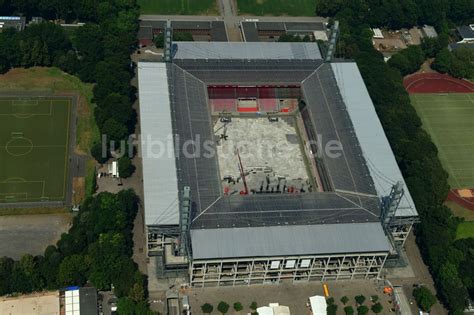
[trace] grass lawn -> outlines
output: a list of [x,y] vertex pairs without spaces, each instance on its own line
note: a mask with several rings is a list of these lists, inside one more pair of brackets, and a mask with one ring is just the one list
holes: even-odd
[[461,94],[453,93],[448,95],[434,94],[411,94],[410,97],[414,106],[422,121],[424,129],[429,133],[438,149],[441,162],[449,174],[448,182],[452,188],[474,188],[474,165],[473,161],[474,151],[474,94]]
[[455,216],[464,218],[467,221],[474,221],[474,211],[467,209],[456,203],[452,201],[446,201],[445,204],[448,208],[449,207]]
[[237,0],[238,11],[240,15],[246,14],[257,15],[257,16],[272,15],[277,16],[281,15],[296,16],[315,16],[315,6],[316,4],[314,0]]
[[459,225],[457,229],[456,236],[457,239],[470,238],[474,238],[474,222],[470,221],[472,222],[464,222]]
[[153,14],[176,15],[218,15],[217,0],[138,0],[139,5],[141,14]]
[[2,162],[0,168],[0,202],[15,202],[20,201],[27,202],[44,200],[49,201],[64,200],[67,192],[67,182],[70,132],[69,127],[73,106],[71,98],[50,98],[20,97],[18,98],[0,98],[0,158]]
[[[94,117],[94,109],[95,105],[92,102],[93,95],[92,91],[93,85],[81,82],[77,77],[67,74],[56,68],[33,67],[28,69],[16,68],[3,75],[0,75],[0,95],[14,94],[15,95],[27,94],[57,95],[75,95],[77,98],[76,144],[74,150],[77,154],[89,154],[89,150],[93,143],[101,138]],[[86,165],[87,171],[87,175],[84,182],[85,187],[81,188],[86,191],[86,196],[90,194],[93,181],[95,164],[91,159]]]

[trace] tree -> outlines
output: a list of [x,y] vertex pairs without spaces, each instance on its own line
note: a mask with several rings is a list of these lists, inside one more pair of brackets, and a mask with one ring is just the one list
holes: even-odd
[[360,315],[364,315],[368,314],[369,310],[370,309],[366,306],[364,305],[360,305],[362,306],[357,307],[357,314]]
[[349,298],[347,296],[343,296],[340,300],[344,305],[349,301]]
[[330,315],[336,315],[338,306],[334,304],[331,304],[327,306],[327,314]]
[[222,313],[222,314],[226,314],[228,312],[230,305],[223,301],[221,301],[218,305],[217,307],[218,311]]
[[107,135],[111,141],[113,141],[117,142],[126,138],[128,133],[126,126],[123,125],[118,122],[114,119],[110,118],[105,121],[105,122],[102,128],[102,133]]
[[373,295],[371,296],[371,300],[373,303],[377,303],[379,299],[379,296],[377,295]]
[[121,297],[123,298],[119,298],[117,304],[117,313],[123,315],[121,314],[128,315],[135,315],[135,304],[133,300],[127,297]]
[[60,284],[65,286],[72,285],[83,285],[86,281],[86,276],[87,266],[84,259],[83,255],[72,255],[64,258],[59,267],[59,272],[58,277]]
[[250,305],[250,309],[255,310],[256,310],[258,306],[257,302],[253,301]]
[[132,163],[130,158],[127,156],[125,155],[119,159],[118,162],[118,166],[119,174],[121,178],[126,178],[130,177],[133,173],[135,169],[135,167]]
[[378,302],[376,303],[375,304],[371,306],[371,310],[375,313],[377,314],[382,312],[383,311],[383,307],[380,302],[379,304]]
[[419,287],[418,287],[413,290],[413,297],[414,297],[417,304],[420,309],[426,312],[430,311],[432,306],[436,303],[437,299],[436,298],[429,289],[423,286]]
[[327,305],[333,305],[335,301],[333,297],[331,297],[326,300]]
[[105,142],[104,144],[101,142],[97,142],[92,145],[91,150],[91,154],[98,163],[102,164],[106,162],[109,158],[109,150],[107,149],[107,145]]
[[139,302],[144,300],[145,298],[145,291],[142,283],[135,283],[130,290],[129,293],[130,298],[135,302]]
[[206,314],[208,314],[212,313],[214,308],[211,304],[207,303],[206,303],[201,306],[201,308],[202,312]]
[[365,301],[366,300],[365,296],[361,295],[357,295],[359,296],[355,296],[355,300],[358,305],[362,305]]
[[243,310],[243,305],[239,302],[235,302],[233,305],[234,310],[238,312],[242,310]]
[[164,48],[164,33],[162,32],[163,33],[159,33],[153,40],[154,43],[157,48]]
[[344,311],[346,315],[352,315],[354,314],[354,310],[352,306],[346,306],[345,308],[344,306]]

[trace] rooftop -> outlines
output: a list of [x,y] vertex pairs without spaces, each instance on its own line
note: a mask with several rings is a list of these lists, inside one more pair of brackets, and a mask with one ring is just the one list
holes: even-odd
[[26,22],[26,18],[25,17],[15,16],[0,16],[0,31],[2,31],[2,29],[10,28],[14,28],[18,30],[18,31],[22,31],[25,27]]
[[[221,228],[243,228],[316,224],[331,225],[336,234],[344,232],[345,224],[355,226],[372,223],[379,226],[380,198],[387,195],[392,183],[403,179],[359,72],[355,63],[323,64],[316,43],[198,43],[178,42],[176,46],[176,55],[172,64],[156,66],[139,63],[140,97],[143,103],[142,90],[145,96],[145,112],[140,112],[142,123],[142,134],[157,132],[163,136],[172,134],[175,141],[176,160],[171,158],[158,163],[144,160],[145,196],[146,217],[154,218],[145,224],[172,224],[179,216],[178,201],[178,189],[190,185],[192,205],[192,229],[197,230],[215,230]],[[343,149],[340,155],[335,157],[324,154],[318,157],[319,171],[324,177],[326,190],[300,194],[258,194],[225,196],[222,188],[218,157],[214,155],[205,157],[192,146],[186,150],[181,149],[190,139],[201,148],[207,145],[216,150],[213,118],[208,99],[208,85],[233,85],[259,85],[300,86],[302,103],[299,110],[305,122],[305,130],[309,135],[319,135],[318,141],[323,148],[335,140],[342,144]],[[405,193],[399,216],[417,215],[409,193]],[[152,177],[152,183],[165,177],[168,189],[165,193],[157,187],[147,188],[147,177]],[[160,106],[166,106],[166,91],[168,87],[171,113]],[[140,73],[148,68],[152,69],[160,67],[159,75],[153,74],[156,69]],[[163,212],[174,219],[170,221],[164,219]],[[171,132],[169,124],[163,121],[171,117]],[[168,166],[151,165],[146,163],[164,164]],[[384,176],[388,183],[381,181]],[[146,172],[146,167],[153,171]]]
[[[261,228],[241,228],[221,229],[191,230],[191,236],[194,259],[219,258],[260,257],[277,256],[304,255],[310,253],[315,255],[344,253],[355,252],[359,253],[376,252],[386,252],[390,250],[390,246],[379,223],[364,223],[360,224],[341,224],[337,226],[329,224],[324,225],[276,226]],[[209,246],[209,240],[215,240],[213,246]]]
[[470,24],[472,25],[467,25],[459,26],[457,29],[462,38],[465,40],[469,39],[474,40],[474,24]]

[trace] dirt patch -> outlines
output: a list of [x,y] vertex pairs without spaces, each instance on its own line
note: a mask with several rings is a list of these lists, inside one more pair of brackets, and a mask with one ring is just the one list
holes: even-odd
[[85,177],[74,177],[73,180],[73,204],[80,204],[83,200],[85,196]]
[[55,244],[60,238],[61,234],[69,230],[73,215],[69,214],[44,215],[0,216],[0,223],[0,253],[4,256],[10,257],[17,259],[26,254],[37,255],[42,254],[47,246]]

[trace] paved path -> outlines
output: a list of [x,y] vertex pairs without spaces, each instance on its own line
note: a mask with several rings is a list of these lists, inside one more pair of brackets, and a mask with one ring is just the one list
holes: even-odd
[[[433,280],[427,266],[423,262],[419,249],[415,241],[415,236],[411,233],[405,244],[405,251],[410,263],[411,268],[413,271],[414,277],[403,277],[388,278],[393,285],[403,287],[403,291],[409,300],[413,302],[412,298],[413,286],[415,284],[422,284],[430,289],[434,293],[436,292]],[[448,314],[447,310],[438,302],[432,309],[431,315],[441,315]],[[410,305],[413,314],[418,314],[416,305],[414,303]]]

